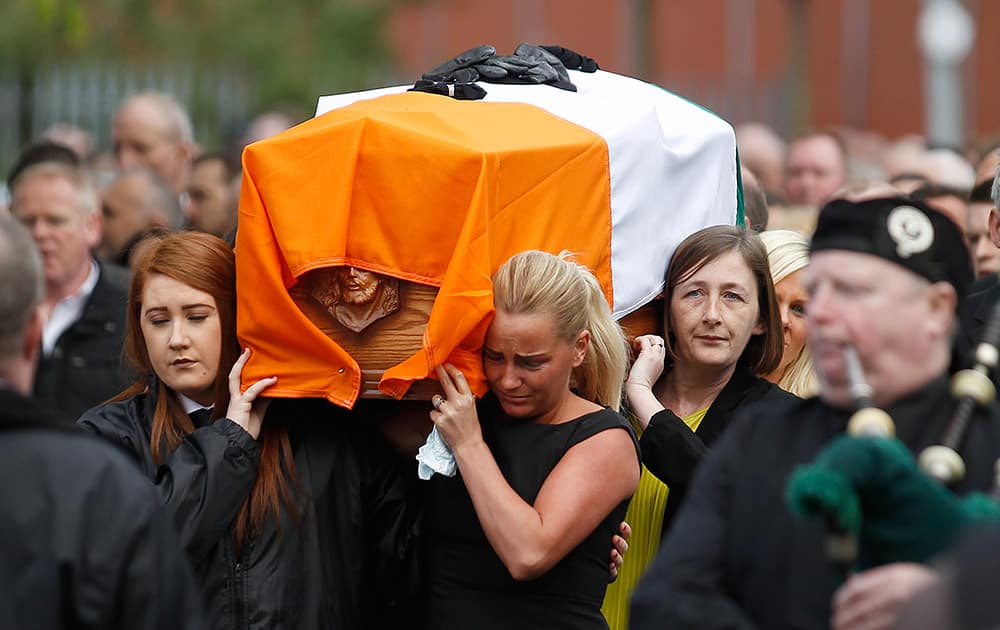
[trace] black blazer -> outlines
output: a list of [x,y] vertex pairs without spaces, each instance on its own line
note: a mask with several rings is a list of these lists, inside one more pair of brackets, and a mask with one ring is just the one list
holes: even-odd
[[100,275],[79,319],[72,323],[59,337],[50,356],[40,356],[35,377],[33,397],[59,419],[69,424],[75,421],[83,412],[121,392],[136,376],[123,366],[122,355],[127,311],[128,271],[106,263],[100,263]]
[[[962,316],[960,330],[955,342],[953,362],[955,367],[969,367],[973,362],[972,353],[975,347],[981,340],[988,320],[994,306],[1000,303],[1000,284],[994,284],[981,291],[970,294],[967,298],[961,312]],[[994,372],[993,378],[996,384],[997,376]]]
[[669,486],[670,492],[665,510],[662,530],[664,538],[672,521],[682,503],[695,472],[708,451],[727,427],[733,414],[736,410],[752,403],[767,405],[798,398],[765,379],[755,376],[746,366],[738,365],[729,381],[709,408],[697,431],[691,431],[681,418],[666,409],[654,415],[640,439],[643,464],[658,478]]

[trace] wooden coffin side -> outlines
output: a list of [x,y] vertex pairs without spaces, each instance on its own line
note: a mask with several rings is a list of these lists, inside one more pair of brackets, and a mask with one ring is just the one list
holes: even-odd
[[[362,372],[362,387],[361,398],[387,398],[377,388],[385,370],[404,361],[421,349],[423,336],[438,289],[433,287],[405,281],[399,281],[399,310],[375,321],[358,333],[339,323],[316,298],[312,297],[302,283],[293,286],[289,292],[298,308],[325,334],[345,350],[358,362]],[[659,333],[662,320],[662,300],[658,299],[622,319],[621,324],[630,338],[644,334]],[[428,400],[441,390],[436,380],[422,379],[411,386],[404,398],[408,400]]]

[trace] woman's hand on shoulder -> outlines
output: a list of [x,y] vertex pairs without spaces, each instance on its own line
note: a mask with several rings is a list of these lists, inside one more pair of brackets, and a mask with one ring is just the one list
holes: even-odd
[[245,430],[256,440],[259,435],[263,418],[271,401],[271,398],[261,397],[261,393],[277,381],[277,377],[269,377],[258,380],[244,391],[240,389],[242,371],[251,353],[249,348],[246,348],[235,363],[229,374],[229,386],[230,400],[226,417],[240,426]]
[[462,372],[457,368],[448,363],[435,369],[445,395],[437,394],[432,399],[433,409],[429,415],[441,435],[453,452],[482,443],[482,435],[476,408],[476,400]]

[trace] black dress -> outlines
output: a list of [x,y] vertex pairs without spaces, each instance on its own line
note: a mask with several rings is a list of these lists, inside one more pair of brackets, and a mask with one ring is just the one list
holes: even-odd
[[[515,581],[491,546],[482,529],[460,474],[452,478],[435,475],[431,481],[427,544],[430,587],[428,628],[433,630],[464,629],[487,630],[491,629],[566,628],[579,629],[608,628],[600,610],[608,580],[610,541],[626,511],[628,500],[622,501],[591,534],[544,575],[532,581]],[[569,448],[607,429],[623,428],[636,440],[629,423],[620,415],[607,409],[589,413],[569,422],[552,425],[537,424],[507,417],[491,395],[478,405],[483,436],[508,484],[528,503],[533,503],[546,478]],[[638,457],[638,445],[635,452],[620,453],[622,457]]]

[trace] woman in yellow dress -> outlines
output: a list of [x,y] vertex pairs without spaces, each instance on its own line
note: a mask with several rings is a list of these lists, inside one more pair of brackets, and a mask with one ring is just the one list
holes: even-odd
[[699,462],[728,424],[736,408],[760,400],[779,400],[792,395],[756,375],[776,369],[784,349],[781,322],[765,248],[758,235],[728,226],[713,226],[692,234],[679,245],[666,272],[664,296],[664,338],[650,334],[636,339],[637,356],[625,385],[626,399],[639,432],[644,468],[625,520],[633,527],[628,556],[616,582],[607,590],[603,611],[612,629],[627,629],[628,596],[656,553],[680,504]]

